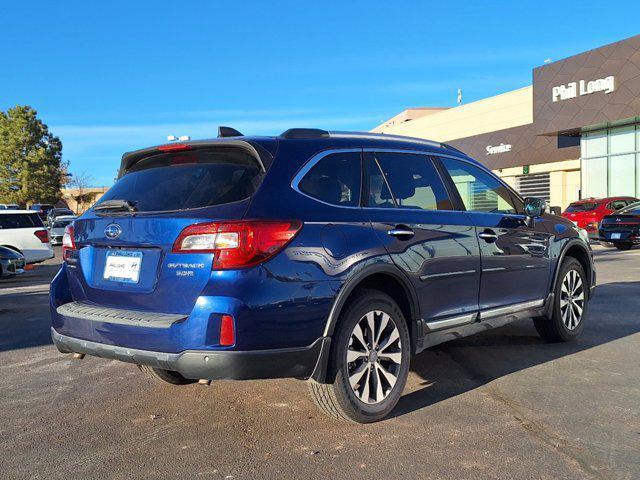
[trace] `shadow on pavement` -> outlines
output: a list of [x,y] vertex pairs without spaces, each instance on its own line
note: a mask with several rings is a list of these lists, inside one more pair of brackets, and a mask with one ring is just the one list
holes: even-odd
[[[590,303],[585,326],[581,336],[573,343],[546,343],[537,334],[530,320],[522,320],[501,328],[470,337],[449,342],[427,350],[412,359],[411,371],[423,379],[422,388],[404,395],[390,417],[400,416],[464,393],[503,376],[604,344],[640,332],[640,324],[637,320],[637,312],[640,308],[640,282],[616,282],[599,286],[596,294]],[[609,302],[611,298],[625,298],[624,304]]]
[[48,306],[48,286],[51,280],[60,268],[60,264],[40,264],[35,269],[15,277],[0,281],[0,352],[51,344],[50,329],[50,318]]

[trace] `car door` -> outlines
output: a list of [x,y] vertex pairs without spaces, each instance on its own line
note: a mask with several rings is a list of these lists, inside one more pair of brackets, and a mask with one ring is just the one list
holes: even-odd
[[479,306],[481,310],[545,299],[549,292],[550,272],[551,267],[549,243],[551,238],[541,219],[528,219],[522,213],[521,203],[499,179],[484,169],[470,162],[446,157],[438,157],[439,161],[447,174],[476,230],[481,256],[481,273],[479,299]]
[[444,328],[474,321],[478,308],[478,293],[480,273],[479,249],[474,226],[470,225],[465,213],[455,210],[446,187],[432,161],[426,154],[391,151],[364,152],[365,179],[364,200],[366,211],[374,229],[397,267],[403,271],[410,280],[419,299],[421,316],[430,329]]

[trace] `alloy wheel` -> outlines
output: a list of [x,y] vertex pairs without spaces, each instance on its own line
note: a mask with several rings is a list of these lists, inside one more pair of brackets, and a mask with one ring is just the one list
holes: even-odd
[[376,310],[366,313],[356,324],[351,335],[346,355],[346,360],[349,383],[356,396],[363,402],[369,404],[376,404],[382,402],[391,392],[398,379],[402,361],[402,353],[400,337],[400,333],[394,320],[386,312]]
[[584,307],[585,297],[585,293],[583,283],[580,274],[574,269],[568,271],[563,280],[561,288],[560,309],[562,320],[567,329],[573,330],[577,327],[581,320]]

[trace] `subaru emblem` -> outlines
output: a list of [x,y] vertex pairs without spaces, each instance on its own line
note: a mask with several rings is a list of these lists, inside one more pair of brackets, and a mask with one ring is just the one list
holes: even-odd
[[120,226],[114,223],[110,224],[106,227],[104,232],[106,237],[112,239],[118,238],[122,231]]

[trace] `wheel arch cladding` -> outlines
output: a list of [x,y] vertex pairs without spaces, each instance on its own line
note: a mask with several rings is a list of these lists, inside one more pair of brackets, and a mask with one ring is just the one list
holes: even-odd
[[567,244],[564,249],[557,264],[552,287],[554,292],[559,280],[558,275],[562,264],[566,257],[571,257],[576,259],[581,265],[587,278],[587,283],[590,287],[592,279],[592,268],[590,255],[586,248],[578,242],[576,241]]
[[[328,320],[325,335],[333,338],[340,315],[357,296],[362,290],[377,290],[391,297],[396,303],[402,312],[407,324],[411,341],[410,349],[411,355],[415,354],[417,341],[421,339],[421,331],[419,321],[419,310],[416,296],[409,283],[405,280],[390,266],[385,267],[377,266],[376,268],[368,269],[356,277],[344,287],[336,299]],[[327,379],[327,371],[330,355],[334,342],[330,341],[320,354],[315,369],[310,378],[320,383],[325,383]]]
[[414,351],[415,343],[419,333],[417,320],[419,320],[419,309],[416,296],[409,283],[390,266],[367,269],[347,283],[338,296],[330,313],[326,330],[326,336],[332,336],[341,313],[362,289],[377,290],[391,297],[398,305],[403,314],[408,325],[412,343],[412,354]]

